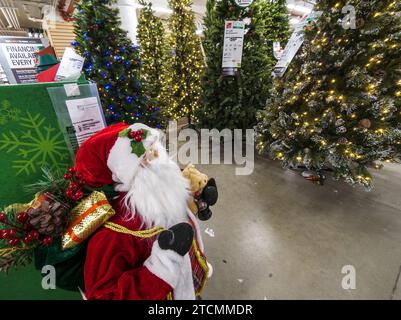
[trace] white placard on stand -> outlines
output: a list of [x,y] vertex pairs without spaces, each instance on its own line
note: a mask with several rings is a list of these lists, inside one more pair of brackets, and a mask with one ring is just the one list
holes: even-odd
[[225,21],[224,45],[223,46],[222,71],[222,75],[234,75],[238,70],[241,66],[242,59],[243,47],[245,28],[245,21]]
[[91,97],[87,98],[71,100],[66,100],[66,103],[71,120],[74,127],[77,140],[79,146],[95,133],[99,131],[105,127],[102,114],[101,112],[101,108],[96,97]]

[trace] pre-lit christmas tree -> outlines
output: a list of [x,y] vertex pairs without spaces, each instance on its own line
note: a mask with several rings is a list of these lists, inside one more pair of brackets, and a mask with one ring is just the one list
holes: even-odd
[[[335,178],[341,178],[351,184],[360,184],[369,189],[372,185],[372,178],[367,168],[375,161],[395,161],[400,159],[401,147],[401,2],[396,0],[356,1],[327,0],[319,1],[315,9],[322,12],[322,18],[306,27],[303,47],[282,78],[278,78],[265,111],[261,113],[257,127],[258,148],[262,152],[268,152],[273,158],[282,160],[285,167],[301,165],[318,170],[327,165],[333,169]],[[342,13],[343,7],[347,5],[344,11],[350,11],[350,16]],[[354,8],[356,16],[352,16]]]
[[139,121],[154,126],[158,125],[157,113],[144,94],[139,79],[141,62],[139,56],[139,47],[133,44],[127,37],[127,33],[120,28],[120,21],[118,15],[118,10],[110,7],[117,0],[81,0],[77,5],[77,9],[74,20],[76,40],[72,43],[80,54],[85,57],[84,71],[87,77],[97,83],[106,119],[108,123],[123,121],[130,123]]
[[[204,21],[205,27],[203,45],[207,60],[207,66],[203,82],[203,91],[201,107],[197,113],[201,127],[218,128],[252,128],[256,121],[256,112],[264,107],[271,87],[273,66],[278,62],[273,55],[273,42],[278,41],[285,45],[288,35],[288,18],[285,0],[270,1],[256,0],[249,6],[245,8],[238,7],[233,0],[207,0],[207,11]],[[225,20],[242,20],[246,22],[242,60],[242,64],[237,76],[222,76],[222,62],[225,24]]]
[[189,0],[169,0],[168,3],[173,12],[170,16],[168,22],[169,35],[168,36],[168,44],[171,51],[167,57],[162,80],[164,84],[161,96],[163,103],[163,110],[166,117],[174,120],[187,116],[189,121],[193,121],[194,112],[199,106],[199,101],[201,90],[201,78],[204,67],[204,63],[201,49],[200,40],[196,34],[195,17],[193,12],[190,7],[193,1]]
[[162,84],[161,76],[163,73],[163,68],[166,56],[166,46],[165,33],[162,21],[159,17],[157,17],[151,7],[151,3],[144,0],[140,0],[139,3],[145,7],[141,11],[138,24],[138,32],[137,37],[141,48],[140,55],[142,61],[141,80],[146,93],[156,106],[158,105],[158,99],[161,94]]

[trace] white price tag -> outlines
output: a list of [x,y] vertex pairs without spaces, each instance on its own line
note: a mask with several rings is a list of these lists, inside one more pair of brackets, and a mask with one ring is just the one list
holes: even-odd
[[72,84],[65,84],[64,87],[67,97],[75,96],[79,96],[80,94],[80,92],[78,84],[74,83],[70,83]]

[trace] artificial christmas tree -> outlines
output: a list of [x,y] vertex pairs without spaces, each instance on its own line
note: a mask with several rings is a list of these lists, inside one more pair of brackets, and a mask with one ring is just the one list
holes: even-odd
[[84,71],[88,78],[94,81],[98,84],[99,91],[107,122],[111,123],[120,121],[133,122],[140,121],[158,127],[158,113],[145,96],[139,80],[141,62],[139,56],[139,47],[133,44],[127,37],[127,33],[120,28],[120,21],[118,17],[118,10],[111,7],[117,0],[82,0],[77,5],[77,12],[74,20],[76,40],[72,43],[80,54],[85,57]]
[[154,105],[158,106],[158,99],[161,94],[162,85],[161,76],[163,72],[164,62],[167,53],[166,50],[167,48],[162,20],[154,14],[151,3],[143,0],[138,2],[144,6],[144,7],[141,11],[138,24],[138,33],[137,37],[141,48],[140,55],[142,61],[141,80],[143,86],[146,93]]
[[[204,34],[203,45],[207,59],[207,67],[203,81],[202,105],[197,114],[202,127],[216,128],[220,129],[227,128],[251,128],[256,122],[256,111],[264,108],[272,80],[271,74],[276,61],[273,55],[273,41],[286,42],[288,35],[288,17],[284,0],[268,1],[256,0],[249,6],[245,8],[238,7],[232,0],[207,0],[207,11],[204,21],[206,28]],[[242,20],[246,22],[242,60],[242,64],[237,76],[222,76],[222,63],[225,20]]]
[[[330,1],[319,1],[315,9],[322,12],[321,18],[306,27],[303,47],[282,78],[277,79],[272,92],[272,98],[267,102],[266,110],[260,113],[257,130],[258,149],[262,152],[268,152],[273,158],[282,160],[285,167],[303,165],[308,168],[318,170],[327,165],[333,169],[335,178],[341,178],[351,184],[360,184],[369,189],[372,185],[372,178],[367,168],[375,161],[395,161],[399,159],[401,148],[401,2],[393,0],[361,1]],[[346,5],[356,10],[356,17],[341,12]]]
[[204,67],[204,63],[201,50],[201,44],[199,39],[196,34],[195,19],[194,13],[190,9],[192,2],[191,0],[169,0],[168,4],[173,11],[169,18],[168,23],[169,34],[168,37],[168,44],[172,51],[167,55],[165,71],[162,78],[164,84],[161,96],[163,100],[163,110],[166,117],[170,119],[176,120],[182,117],[188,117],[189,122],[193,121],[194,112],[199,106],[199,101],[201,90],[201,78]]

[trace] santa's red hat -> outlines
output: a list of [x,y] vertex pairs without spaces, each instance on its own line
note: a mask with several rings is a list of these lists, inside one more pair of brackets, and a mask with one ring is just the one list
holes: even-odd
[[[144,155],[145,151],[149,149],[153,143],[160,139],[160,134],[158,130],[149,127],[141,123],[137,123],[130,126],[124,123],[119,123],[107,127],[95,134],[82,144],[77,153],[75,161],[75,168],[77,172],[81,174],[86,184],[92,187],[101,187],[108,184],[117,183],[117,191],[128,191],[135,175],[139,167],[141,159]],[[135,140],[135,134],[142,133],[141,138]]]

